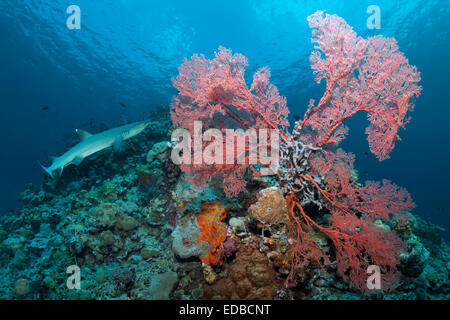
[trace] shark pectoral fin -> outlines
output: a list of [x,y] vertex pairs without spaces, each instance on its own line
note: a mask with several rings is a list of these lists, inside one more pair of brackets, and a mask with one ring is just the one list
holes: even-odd
[[72,163],[77,166],[85,159],[81,156],[77,156],[77,158],[76,156],[72,162]]
[[75,129],[75,130],[77,133],[81,141],[82,141],[91,136],[91,135],[93,135],[88,132],[84,130],[79,129]]
[[114,151],[118,151],[120,148],[121,144],[123,140],[123,138],[121,137],[117,137],[119,138],[116,138],[113,144],[113,147]]
[[64,168],[62,167],[60,167],[58,171],[60,177],[62,175],[63,171]]

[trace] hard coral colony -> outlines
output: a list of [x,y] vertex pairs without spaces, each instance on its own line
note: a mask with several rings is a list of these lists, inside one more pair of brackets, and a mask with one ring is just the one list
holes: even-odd
[[[407,112],[413,109],[413,98],[420,94],[421,88],[417,85],[421,76],[399,50],[395,39],[376,36],[363,39],[340,17],[318,11],[308,18],[314,49],[309,59],[317,82],[326,81],[325,91],[318,103],[311,101],[303,119],[296,122],[292,133],[288,133],[288,110],[285,98],[280,95],[277,88],[269,82],[270,72],[267,67],[256,70],[250,89],[245,83],[244,74],[248,59],[221,46],[211,61],[200,55],[194,55],[180,66],[178,76],[172,81],[179,94],[174,97],[171,107],[172,123],[192,131],[194,121],[202,121],[203,125],[223,130],[227,127],[246,129],[276,129],[281,137],[281,156],[277,172],[278,182],[287,202],[294,248],[286,284],[293,279],[295,271],[305,266],[305,262],[314,260],[322,266],[336,263],[338,273],[356,288],[365,289],[368,265],[378,265],[383,275],[383,289],[389,289],[396,284],[398,277],[397,269],[403,244],[398,235],[388,227],[406,223],[407,213],[414,205],[407,191],[386,180],[381,183],[369,181],[363,186],[354,181],[352,174],[354,155],[335,148],[347,135],[348,129],[343,122],[360,112],[365,112],[370,123],[366,130],[370,150],[380,161],[388,158],[398,139],[398,130],[408,122]],[[258,176],[258,167],[247,162],[236,164],[185,164],[180,167],[197,186],[205,186],[213,176],[222,176],[224,192],[230,197],[235,197],[247,187],[244,178],[249,169]],[[326,235],[335,247],[335,261],[330,262],[329,255],[309,235],[313,229]],[[320,217],[311,213],[318,210],[327,214]],[[259,165],[268,163],[262,158],[258,158]],[[204,149],[210,142],[203,142]],[[248,147],[245,151],[248,160]]]

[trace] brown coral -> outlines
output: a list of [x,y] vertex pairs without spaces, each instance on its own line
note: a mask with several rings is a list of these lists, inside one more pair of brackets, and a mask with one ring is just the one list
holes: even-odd
[[221,222],[226,216],[231,207],[229,206],[224,206],[219,202],[203,202],[201,212],[197,214],[197,221],[200,229],[201,235],[197,240],[197,242],[205,241],[209,243],[209,249],[207,254],[200,258],[203,263],[215,265],[221,265],[224,251],[222,243],[225,241],[227,228],[225,224]]
[[288,212],[286,202],[283,196],[278,188],[272,187],[271,188],[267,188],[260,191],[257,197],[258,201],[254,204],[250,206],[248,210],[249,216],[253,219],[266,223],[270,224],[277,223],[283,223],[288,221]]
[[255,299],[268,300],[273,299],[276,293],[276,273],[269,260],[265,255],[256,250],[249,250],[242,248],[237,254],[236,259],[232,266],[221,274],[221,278],[214,285],[204,284],[204,297],[207,299]]

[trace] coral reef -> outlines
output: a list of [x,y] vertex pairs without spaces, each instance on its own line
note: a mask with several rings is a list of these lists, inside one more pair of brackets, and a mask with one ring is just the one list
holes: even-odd
[[[405,243],[405,250],[400,256],[398,285],[394,291],[359,292],[341,279],[334,264],[321,265],[319,260],[325,258],[321,253],[333,253],[333,247],[324,233],[300,222],[311,244],[297,268],[291,268],[297,242],[295,231],[287,219],[275,219],[289,213],[289,207],[278,187],[269,183],[250,185],[253,192],[228,203],[216,188],[197,190],[179,174],[174,181],[165,178],[172,173],[162,160],[147,162],[146,155],[161,140],[155,139],[151,127],[142,136],[134,138],[120,156],[105,151],[87,160],[78,167],[68,167],[60,178],[53,180],[47,179],[42,186],[29,186],[21,195],[23,206],[0,217],[0,298],[5,299],[381,299],[449,299],[449,283],[448,278],[450,249],[440,236],[440,229],[411,214],[407,220],[388,225],[374,220],[374,227],[384,230],[394,229]],[[79,265],[81,273],[81,290],[69,290],[66,285],[68,277],[67,267]],[[321,224],[327,219],[328,210],[306,205],[305,210]],[[139,175],[142,170],[151,174],[144,186]],[[286,279],[292,271],[291,279],[286,287]],[[352,181],[357,183],[357,177],[353,176]]]
[[[22,207],[0,216],[0,299],[372,299],[449,299],[450,246],[441,238],[442,228],[433,225],[409,212],[414,205],[407,191],[388,181],[359,183],[353,155],[335,147],[348,133],[342,122],[360,111],[368,113],[370,124],[367,130],[370,149],[381,160],[387,158],[397,139],[397,131],[407,123],[406,114],[412,107],[413,98],[419,94],[419,74],[398,50],[395,40],[376,37],[361,39],[341,18],[317,12],[309,18],[315,50],[310,57],[316,80],[326,79],[325,93],[318,103],[312,102],[303,120],[296,122],[292,134],[287,133],[287,101],[269,81],[270,71],[263,67],[255,73],[251,87],[247,87],[244,80],[245,57],[221,47],[212,60],[196,55],[183,63],[174,82],[178,93],[171,106],[172,123],[169,118],[169,110],[155,114],[145,132],[129,140],[121,152],[100,151],[77,166],[68,166],[62,176],[52,180],[47,177],[41,186],[30,185],[20,196]],[[275,168],[261,157],[256,164],[215,165],[211,164],[175,166],[169,158],[178,141],[166,141],[173,124],[194,131],[194,120],[201,120],[208,126],[239,128],[276,129],[282,139],[280,160]],[[367,267],[374,264],[381,268],[382,289],[366,288]],[[79,266],[81,274],[81,290],[67,287],[68,267]],[[273,168],[273,177],[261,177],[261,167]]]
[[[164,176],[166,172],[163,165],[146,165],[145,154],[170,126],[170,121],[159,121],[151,123],[144,136],[130,140],[127,148],[117,155],[107,150],[86,160],[78,167],[67,167],[62,177],[53,180],[47,179],[41,187],[30,186],[21,196],[23,207],[15,212],[10,212],[0,217],[1,240],[0,259],[2,280],[0,286],[1,298],[36,299],[109,299],[113,298],[128,299],[151,299],[168,298],[172,288],[178,279],[173,255],[170,250],[168,240],[171,230],[164,227],[165,222],[156,226],[147,222],[148,208],[156,207],[163,216],[168,209],[167,203],[174,202],[166,188],[173,188],[163,180],[149,182],[149,188],[142,188],[138,173],[144,168],[154,176]],[[72,265],[80,265],[82,281],[81,290],[69,290],[66,286],[67,268]],[[169,283],[174,284],[165,291],[157,288],[160,281],[165,289]],[[153,193],[152,187],[161,190],[160,194]],[[157,289],[148,290],[148,284]]]

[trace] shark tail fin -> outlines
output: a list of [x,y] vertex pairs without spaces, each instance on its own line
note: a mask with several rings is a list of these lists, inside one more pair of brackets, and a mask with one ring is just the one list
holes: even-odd
[[45,167],[40,163],[38,162],[42,169],[46,171],[51,177],[52,178],[54,178],[53,173],[53,172],[49,170],[50,169]]

